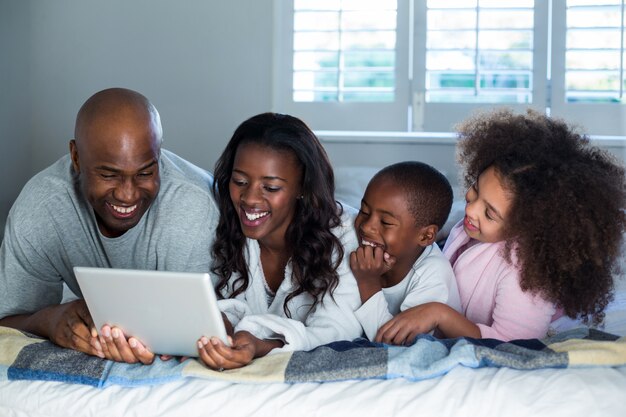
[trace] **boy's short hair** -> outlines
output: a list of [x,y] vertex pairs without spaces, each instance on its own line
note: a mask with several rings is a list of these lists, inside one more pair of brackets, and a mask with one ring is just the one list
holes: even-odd
[[453,193],[451,185],[445,176],[435,168],[425,163],[416,161],[406,161],[390,165],[380,170],[371,180],[383,178],[390,179],[402,189],[405,195],[409,210],[414,217],[416,226],[421,227],[433,224],[441,229],[445,223],[450,213],[453,200]]

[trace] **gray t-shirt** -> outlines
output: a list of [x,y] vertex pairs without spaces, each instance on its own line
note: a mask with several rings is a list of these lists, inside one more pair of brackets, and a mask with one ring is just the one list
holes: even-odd
[[162,150],[159,162],[161,185],[157,197],[137,225],[118,238],[108,238],[100,234],[92,208],[80,193],[69,155],[63,157],[51,166],[36,175],[27,183],[12,207],[8,217],[3,241],[0,247],[0,318],[16,314],[32,313],[41,309],[61,302],[64,282],[77,295],[81,294],[73,272],[73,266],[83,266],[199,272],[208,272],[211,264],[210,251],[220,213],[211,194],[212,175],[166,150]]

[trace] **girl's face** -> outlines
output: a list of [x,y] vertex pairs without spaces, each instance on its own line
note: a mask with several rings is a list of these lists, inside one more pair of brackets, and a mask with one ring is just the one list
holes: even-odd
[[292,152],[275,150],[268,147],[252,143],[247,143],[239,146],[236,153],[229,186],[230,198],[239,217],[240,225],[245,236],[268,246],[279,247],[284,246],[285,233],[294,216],[298,199],[301,195],[302,168],[300,162]]
[[486,243],[491,243],[504,240],[504,230],[507,216],[511,203],[511,193],[505,186],[500,176],[493,167],[489,167],[479,175],[477,182],[469,188],[466,194],[466,205],[464,223],[464,228],[466,232],[470,237]]

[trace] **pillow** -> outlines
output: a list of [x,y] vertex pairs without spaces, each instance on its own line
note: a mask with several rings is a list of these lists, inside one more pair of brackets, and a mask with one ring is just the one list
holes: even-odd
[[371,178],[378,172],[380,168],[368,166],[355,166],[353,167],[339,167],[334,169],[335,179],[336,184],[335,197],[338,201],[354,208],[359,209],[361,204],[361,200],[364,194],[366,188]]
[[[365,166],[345,166],[335,168],[336,193],[335,194],[337,201],[359,210],[362,198],[370,179],[381,169],[377,167]],[[464,199],[456,199],[453,203],[450,213],[446,222],[437,235],[437,242],[440,244],[445,241],[451,229],[456,223],[462,219],[464,215],[465,203]]]

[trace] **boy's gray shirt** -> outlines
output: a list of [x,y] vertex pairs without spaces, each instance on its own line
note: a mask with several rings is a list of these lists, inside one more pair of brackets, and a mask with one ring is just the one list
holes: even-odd
[[199,272],[208,272],[211,264],[211,247],[220,214],[211,193],[212,175],[166,150],[162,150],[159,162],[161,185],[156,198],[137,225],[118,238],[108,238],[100,234],[92,208],[80,193],[69,155],[64,156],[52,165],[32,178],[25,186],[10,211],[0,252],[0,318],[17,314],[33,313],[47,306],[61,303],[64,282],[77,295],[81,295],[73,270],[73,266],[82,266]]

